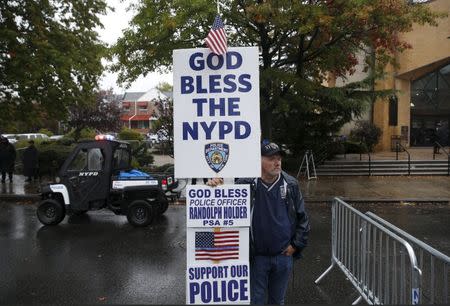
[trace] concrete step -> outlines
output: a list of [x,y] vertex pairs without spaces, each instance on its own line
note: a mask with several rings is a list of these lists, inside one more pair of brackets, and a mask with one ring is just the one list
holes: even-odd
[[[325,165],[353,165],[366,164],[370,161],[366,160],[360,160],[362,161],[357,160],[359,161],[326,161],[322,164]],[[410,163],[413,164],[443,164],[447,165],[449,161],[445,160],[411,160]],[[408,160],[371,160],[371,164],[408,164]]]

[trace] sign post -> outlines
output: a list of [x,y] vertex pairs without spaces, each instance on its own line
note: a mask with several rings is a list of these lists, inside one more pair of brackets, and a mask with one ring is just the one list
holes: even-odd
[[[259,55],[257,47],[229,48],[224,55],[216,55],[208,49],[193,49],[175,50],[173,54],[174,72],[174,141],[175,178],[218,178],[261,177],[259,99]],[[250,185],[224,185],[213,187],[195,185],[186,187],[187,247],[186,304],[250,304],[249,245],[250,209]]]

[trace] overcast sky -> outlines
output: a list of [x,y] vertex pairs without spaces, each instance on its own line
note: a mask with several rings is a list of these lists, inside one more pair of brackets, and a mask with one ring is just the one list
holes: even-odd
[[[110,12],[105,16],[101,16],[101,20],[105,28],[99,31],[100,38],[105,42],[112,45],[121,35],[123,29],[127,27],[128,23],[132,17],[132,12],[127,12],[126,9],[131,1],[131,0],[122,1],[118,0],[107,0],[108,5],[115,8],[115,12]],[[101,88],[107,89],[112,87],[117,94],[123,93],[126,91],[147,91],[155,87],[162,81],[172,84],[172,74],[161,75],[157,73],[148,74],[145,78],[141,76],[136,81],[132,83],[130,88],[126,89],[119,86],[116,82],[117,78],[117,74],[106,72],[101,80]]]

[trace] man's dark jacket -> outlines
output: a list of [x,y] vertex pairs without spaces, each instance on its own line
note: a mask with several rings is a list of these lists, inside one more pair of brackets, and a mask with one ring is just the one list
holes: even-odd
[[[296,251],[293,256],[300,259],[302,250],[307,246],[308,236],[310,229],[308,216],[305,210],[304,200],[299,188],[298,181],[293,177],[283,171],[281,175],[287,186],[286,200],[288,205],[289,213],[289,219],[291,223],[293,235],[291,239],[291,245],[295,247]],[[237,184],[249,184],[251,191],[251,219],[253,216],[253,209],[255,204],[255,200],[257,179],[251,178],[243,178],[236,181]],[[250,232],[250,251],[252,257],[254,254],[254,244],[252,230]]]

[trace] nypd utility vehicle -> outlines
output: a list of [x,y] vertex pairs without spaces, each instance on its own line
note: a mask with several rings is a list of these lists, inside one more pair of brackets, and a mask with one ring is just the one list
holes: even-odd
[[41,200],[38,206],[37,215],[40,222],[46,225],[55,225],[60,223],[67,213],[82,214],[90,210],[95,210],[107,208],[119,215],[126,215],[129,223],[135,226],[147,226],[152,222],[156,215],[164,213],[168,207],[168,201],[157,179],[145,173],[135,170],[131,170],[131,149],[128,143],[114,140],[111,135],[97,135],[95,141],[80,142],[61,167],[55,184],[51,184],[42,188]]

